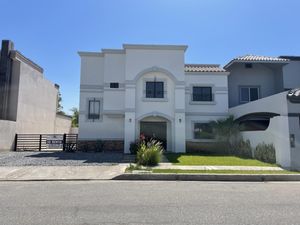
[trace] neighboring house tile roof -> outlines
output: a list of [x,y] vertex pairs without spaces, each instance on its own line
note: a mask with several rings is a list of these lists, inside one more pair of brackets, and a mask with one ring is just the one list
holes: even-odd
[[277,62],[281,63],[288,62],[289,60],[284,58],[276,57],[263,56],[253,55],[250,54],[248,55],[237,57],[231,60],[228,64],[224,66],[225,70],[227,68],[235,62]]
[[185,64],[185,72],[225,72],[227,71],[219,66],[221,65],[216,64]]

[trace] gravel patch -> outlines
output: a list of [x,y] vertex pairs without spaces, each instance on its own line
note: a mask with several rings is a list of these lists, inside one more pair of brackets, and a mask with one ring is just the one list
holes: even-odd
[[125,161],[122,153],[109,153],[81,152],[71,153],[58,151],[56,152],[8,152],[0,154],[0,166],[89,166],[110,165],[114,165]]

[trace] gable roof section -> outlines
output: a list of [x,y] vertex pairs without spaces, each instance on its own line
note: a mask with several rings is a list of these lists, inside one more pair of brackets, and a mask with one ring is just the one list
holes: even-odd
[[186,71],[184,72],[215,72],[213,73],[220,72],[225,72],[227,71],[219,66],[221,65],[215,64],[185,64],[184,70]]
[[224,66],[225,69],[232,65],[234,63],[238,63],[243,62],[248,63],[246,62],[266,63],[285,63],[289,61],[289,59],[281,58],[277,57],[261,56],[248,54],[248,55],[237,57],[231,60],[229,63]]

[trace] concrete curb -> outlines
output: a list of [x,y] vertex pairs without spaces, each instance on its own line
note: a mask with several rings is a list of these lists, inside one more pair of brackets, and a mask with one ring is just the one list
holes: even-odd
[[269,174],[271,175],[265,174],[252,175],[244,174],[134,174],[126,173],[113,178],[113,180],[150,180],[173,181],[236,181],[253,182],[276,181],[300,181],[300,174]]

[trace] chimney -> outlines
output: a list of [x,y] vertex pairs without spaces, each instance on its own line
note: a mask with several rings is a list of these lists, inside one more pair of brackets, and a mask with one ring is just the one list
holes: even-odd
[[12,61],[9,56],[12,49],[13,51],[14,49],[14,45],[12,41],[8,40],[3,40],[2,43],[1,51],[0,66],[0,119],[7,119],[8,106],[9,92],[10,88],[11,72],[11,67]]

